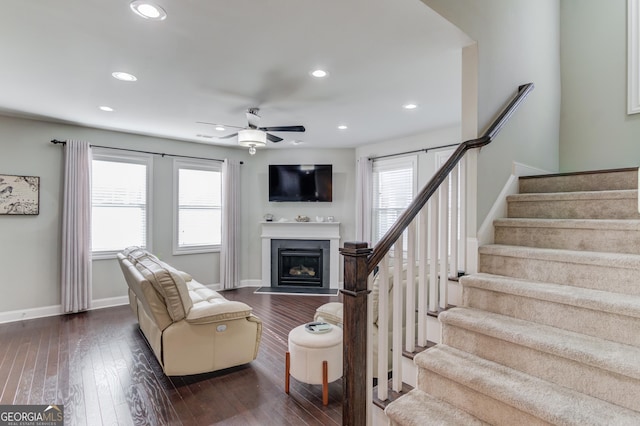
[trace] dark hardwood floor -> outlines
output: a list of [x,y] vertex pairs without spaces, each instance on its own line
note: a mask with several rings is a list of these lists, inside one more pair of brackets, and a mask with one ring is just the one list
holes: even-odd
[[342,381],[330,383],[328,407],[323,406],[321,386],[304,384],[292,379],[290,396],[284,393],[284,361],[288,332],[296,326],[312,320],[315,309],[323,303],[339,300],[340,296],[300,296],[253,294],[253,287],[223,292],[226,298],[246,302],[263,321],[263,335],[258,358],[250,364],[214,373],[180,377],[165,376],[138,328],[137,323],[128,305],[71,315],[0,324],[0,404],[64,404],[66,425],[202,425],[213,424],[246,425],[341,425]]

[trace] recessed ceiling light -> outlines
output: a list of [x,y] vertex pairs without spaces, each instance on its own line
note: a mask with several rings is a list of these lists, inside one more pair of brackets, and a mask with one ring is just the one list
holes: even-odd
[[132,82],[137,80],[137,77],[131,74],[124,72],[113,72],[112,75],[115,78],[122,81]]
[[161,7],[151,2],[147,1],[140,0],[136,0],[130,3],[131,9],[138,15],[146,19],[151,20],[162,20],[166,19],[167,15],[165,10]]
[[323,78],[327,76],[328,76],[328,72],[324,70],[320,69],[317,69],[313,71],[312,70],[311,75],[314,77],[319,78]]
[[223,131],[226,130],[225,127],[219,125],[215,127],[215,130],[219,131]]
[[412,103],[408,103],[408,104],[403,105],[403,108],[409,110],[416,109],[417,107],[417,105]]
[[99,106],[99,109],[106,112],[110,112],[114,111],[114,109],[108,106]]
[[338,128],[340,130],[344,130],[348,129],[348,126],[344,125],[339,125]]

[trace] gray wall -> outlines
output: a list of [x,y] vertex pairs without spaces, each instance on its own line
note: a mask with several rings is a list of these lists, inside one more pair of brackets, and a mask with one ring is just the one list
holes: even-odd
[[627,0],[561,0],[562,103],[562,110],[560,154],[561,171],[577,171],[638,166],[640,162],[640,114],[627,115]]
[[479,133],[480,135],[521,84],[535,82],[536,88],[495,141],[481,150],[478,160],[478,224],[482,223],[510,174],[513,161],[552,171],[559,170],[559,119],[560,115],[559,0],[421,0],[431,7],[475,40],[478,45],[478,113]]
[[[98,145],[221,159],[228,157],[244,161],[241,171],[242,205],[241,254],[241,280],[259,280],[261,275],[260,264],[260,222],[265,213],[270,212],[279,217],[294,217],[300,213],[311,217],[332,215],[342,223],[341,230],[345,238],[353,240],[355,207],[352,202],[355,182],[354,150],[319,150],[297,149],[260,150],[255,156],[249,156],[247,150],[212,146],[74,126],[0,116],[0,174],[35,175],[41,178],[41,203],[39,216],[0,216],[0,287],[2,294],[0,301],[0,313],[17,310],[55,306],[60,304],[60,235],[63,164],[63,147],[48,143],[52,139],[80,139]],[[152,249],[159,257],[178,268],[189,272],[199,281],[209,285],[219,283],[219,253],[172,256],[172,227],[173,219],[172,196],[172,157],[154,156]],[[268,163],[330,163],[334,165],[334,201],[330,203],[269,203],[267,199],[267,167]],[[126,285],[115,259],[93,261],[93,300],[126,296]]]

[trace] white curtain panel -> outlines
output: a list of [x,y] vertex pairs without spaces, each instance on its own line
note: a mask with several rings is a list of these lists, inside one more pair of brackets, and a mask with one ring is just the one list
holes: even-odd
[[356,241],[362,241],[371,244],[371,236],[372,198],[372,185],[373,165],[371,160],[366,157],[359,157],[356,172]]
[[65,161],[63,199],[62,232],[61,283],[62,306],[65,313],[72,313],[89,310],[92,297],[92,265],[91,242],[91,150],[88,142],[68,140],[65,146]]
[[223,203],[222,218],[222,238],[220,256],[220,281],[225,289],[229,289],[238,287],[240,282],[240,270],[239,266],[240,260],[240,237],[239,233],[240,213],[240,162],[233,160],[225,159],[222,168],[222,199]]

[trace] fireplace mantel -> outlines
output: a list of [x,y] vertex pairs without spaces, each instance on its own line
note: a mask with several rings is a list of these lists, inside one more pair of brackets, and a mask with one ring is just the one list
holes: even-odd
[[340,222],[281,222],[277,221],[271,222],[261,221],[262,233],[262,286],[268,287],[271,286],[271,239],[278,239],[321,240],[328,240],[330,244],[330,288],[339,288],[339,258],[340,226]]

